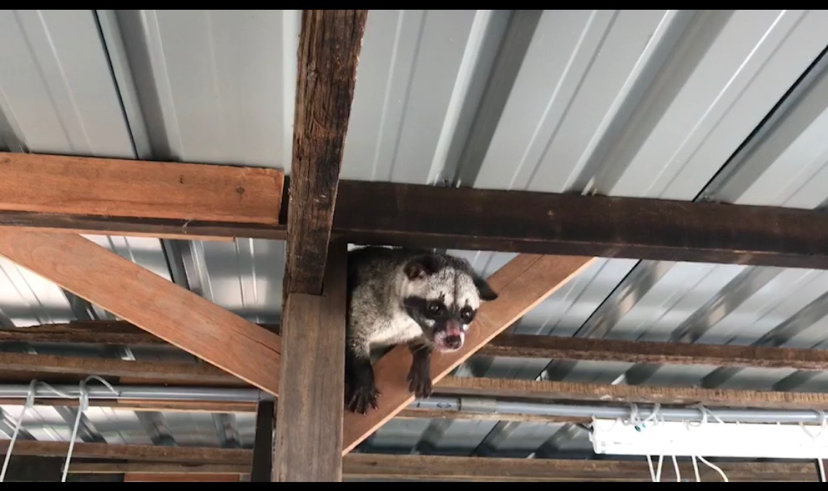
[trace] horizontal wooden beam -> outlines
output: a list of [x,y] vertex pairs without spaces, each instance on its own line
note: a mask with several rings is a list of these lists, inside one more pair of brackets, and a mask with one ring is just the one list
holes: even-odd
[[[340,180],[331,235],[348,242],[515,252],[741,264],[828,269],[828,214],[819,211],[776,207],[687,202],[652,199],[569,195],[520,191],[507,191]],[[5,227],[84,233],[213,238],[243,237],[285,239],[285,222],[264,224],[249,220],[259,212],[233,222],[221,222],[203,215],[180,218],[159,218],[154,214],[102,217],[97,213],[70,211],[46,214],[30,211],[25,200],[7,197],[0,201],[0,228]],[[119,182],[104,174],[95,177],[96,188],[117,187]],[[28,189],[42,184],[26,174],[21,174]],[[59,162],[65,157],[36,155],[43,162]],[[151,208],[163,208],[169,198],[158,196]],[[247,186],[244,196],[255,195],[259,192]],[[283,204],[281,213],[284,218],[289,211]],[[14,161],[20,154],[5,154]],[[206,187],[221,185],[210,182]],[[211,166],[192,164],[198,168]]]
[[0,153],[0,209],[7,211],[106,217],[123,217],[177,220],[193,220],[270,225],[278,225],[285,177],[280,170],[223,165],[207,165],[51,155]]
[[[564,482],[568,481],[649,482],[650,476],[647,463],[638,461],[530,459],[362,454],[345,456],[345,477],[352,479],[367,479],[374,478],[394,480],[410,479],[423,480],[522,482]],[[197,476],[214,474],[243,475],[249,472],[247,466],[214,464],[192,465],[132,462],[128,463],[70,463],[70,474],[122,474],[130,472],[139,472],[158,476],[181,475]],[[797,463],[718,463],[731,482],[772,481],[817,481],[812,465]],[[720,482],[721,478],[716,471],[699,463],[699,474],[703,481]],[[682,478],[696,480],[692,464],[680,458],[679,469]],[[662,482],[675,482],[674,466],[665,464],[662,470]]]
[[81,236],[55,233],[0,230],[0,255],[147,331],[177,347],[241,379],[274,395],[278,395],[281,340],[279,336],[232,313],[189,290],[183,288]]
[[686,365],[708,365],[726,367],[750,367],[810,370],[828,370],[828,350],[726,345],[631,341],[528,335],[502,334],[493,340],[480,351],[480,355],[493,356],[571,360],[588,360],[617,362]]
[[[239,449],[204,447],[173,447],[157,445],[129,445],[75,442],[73,450],[72,459],[109,459],[150,462],[167,462],[196,464],[252,465],[252,450]],[[61,442],[26,440],[15,441],[13,451],[14,455],[32,455],[44,457],[66,457],[68,450],[69,443]],[[10,440],[0,440],[0,453],[4,454],[8,449]]]
[[434,394],[447,395],[564,401],[589,401],[686,405],[699,403],[709,407],[732,407],[828,410],[828,393],[779,392],[763,391],[708,389],[681,387],[667,387],[612,385],[547,381],[462,377],[446,377],[434,386]]
[[[26,327],[0,329],[0,342],[51,343],[58,343],[77,344],[81,343],[111,345],[161,345],[170,346],[167,341],[126,321],[77,321],[68,323],[48,324]],[[272,324],[258,324],[263,328],[274,333],[278,333],[278,325]]]
[[[479,481],[523,481],[616,480],[649,481],[650,475],[646,461],[527,459],[411,455],[351,454],[343,458],[343,474],[348,478],[417,479]],[[235,473],[250,472],[254,452],[246,449],[234,449],[105,444],[76,442],[72,458],[90,458],[128,461],[123,463],[71,463],[69,471],[73,473],[112,473],[139,472],[169,474],[192,473]],[[817,476],[813,464],[796,462],[774,463],[723,463],[716,463],[727,475],[730,481],[816,480]],[[17,441],[14,448],[14,455],[34,455],[44,457],[65,457],[69,444],[62,442]],[[719,475],[707,466],[698,465],[703,481],[721,481]],[[683,477],[693,479],[694,473],[690,463],[682,459],[680,470]],[[663,482],[676,479],[671,466],[664,464],[662,475]],[[0,441],[0,452],[6,452],[9,441]]]
[[465,410],[448,410],[417,408],[409,408],[402,411],[396,415],[396,419],[431,419],[454,420],[481,421],[497,421],[516,422],[539,423],[543,424],[558,423],[577,423],[586,424],[591,422],[591,418],[583,417],[560,416],[537,414],[513,413],[487,412],[480,412]]
[[126,377],[181,384],[194,383],[221,386],[250,386],[248,384],[222,370],[208,364],[163,363],[102,358],[60,356],[40,354],[8,353],[0,353],[0,370],[20,372],[34,372],[38,374],[75,374],[83,376],[92,374],[104,377]]
[[[828,371],[828,350],[769,347],[616,340],[509,334],[504,333],[496,337],[478,351],[475,355],[550,359],[686,365],[701,365],[731,367],[749,367]],[[121,344],[132,345],[169,345],[166,341],[125,321],[80,321],[66,324],[43,325],[23,328],[0,329],[0,342]],[[261,324],[270,331],[277,332],[279,326],[272,324]]]

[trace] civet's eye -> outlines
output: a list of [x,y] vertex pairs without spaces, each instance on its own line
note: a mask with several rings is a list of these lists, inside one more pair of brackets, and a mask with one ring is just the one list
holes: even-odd
[[474,318],[475,314],[475,313],[471,308],[467,307],[466,307],[461,311],[460,316],[464,323],[468,324],[472,322]]
[[443,309],[442,305],[438,303],[434,302],[436,303],[430,303],[428,306],[428,311],[430,314],[437,315],[441,313],[442,313]]

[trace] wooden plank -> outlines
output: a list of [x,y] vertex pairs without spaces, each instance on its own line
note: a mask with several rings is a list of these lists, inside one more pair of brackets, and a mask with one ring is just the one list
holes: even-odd
[[[0,342],[55,343],[80,343],[103,344],[132,345],[170,345],[166,341],[126,321],[75,321],[70,323],[60,324],[48,324],[26,327],[0,329]],[[260,326],[274,333],[278,333],[278,326],[273,324],[260,324]]]
[[342,181],[333,232],[346,232],[346,239],[353,243],[381,244],[545,254],[584,255],[603,257],[801,267],[828,269],[828,214],[816,210],[662,200],[443,187],[372,182],[351,183]]
[[124,474],[124,482],[240,482],[240,475],[236,474],[220,473],[201,473],[195,474],[181,473],[177,474],[169,473],[160,474],[152,473],[147,473],[129,472]]
[[[651,481],[648,465],[645,460],[626,461],[618,460],[530,459],[412,455],[351,454],[345,457],[343,473],[349,478],[375,478],[395,480],[407,479],[465,481],[509,481],[513,482],[534,481]],[[149,462],[138,462],[114,463],[70,463],[70,473],[99,474],[118,474],[126,472],[135,472],[159,474],[189,474],[194,475],[208,473],[237,474],[247,468],[237,464],[211,464],[189,465]],[[816,481],[813,464],[809,462],[760,463],[756,462],[719,462],[718,466],[725,472],[730,481]],[[700,463],[699,472],[703,481],[720,482],[721,478],[714,470]],[[692,465],[686,458],[679,458],[681,478],[695,480]],[[676,481],[672,463],[665,462],[662,471],[662,482]]]
[[286,308],[283,315],[281,381],[284,393],[290,395],[279,398],[273,472],[273,481],[341,481],[341,460],[344,382],[347,261],[347,244],[335,242],[330,248],[328,265],[322,296],[293,293],[289,295]]
[[[244,449],[201,447],[176,447],[149,445],[127,445],[75,442],[73,450],[73,459],[107,459],[152,462],[168,462],[194,464],[244,465],[249,469],[252,461],[252,451]],[[21,440],[14,443],[13,455],[22,455],[66,458],[69,444],[65,442]],[[0,453],[6,454],[10,440],[0,440]]]
[[[498,336],[478,351],[476,355],[528,358],[599,361],[686,365],[707,365],[729,367],[754,367],[828,371],[828,350],[748,346],[633,341],[508,334],[504,333]],[[44,325],[22,328],[0,329],[0,342],[42,342],[153,345],[168,345],[165,341],[125,321],[80,321],[67,324]],[[272,324],[260,325],[273,332],[277,332],[279,326]]]
[[479,354],[489,356],[574,360],[589,360],[636,363],[687,365],[709,365],[727,367],[751,367],[811,370],[828,370],[828,350],[748,346],[631,341],[507,334],[502,334],[480,350]]
[[280,170],[248,167],[155,162],[52,155],[48,157],[36,154],[18,154],[2,152],[0,158],[0,210],[22,212],[190,220],[268,224],[277,225],[280,211],[284,176]]
[[[518,191],[506,191],[340,180],[335,198],[325,195],[324,200],[336,199],[331,235],[350,242],[546,254],[574,254],[583,255],[828,269],[828,216],[820,211],[776,207],[687,202],[640,198],[584,196]],[[114,207],[125,198],[119,193],[87,214],[82,210],[53,213],[32,212],[29,195],[6,193],[0,203],[0,228],[85,233],[213,239],[244,237],[284,240],[286,224],[271,222],[278,209],[284,217],[291,212],[272,198],[266,208],[268,224],[256,223],[258,211],[250,218],[212,220],[185,212],[186,218],[171,219],[153,217],[173,199],[169,194],[154,194],[143,204],[151,210],[138,216],[100,217],[101,209]],[[228,168],[201,164],[188,164],[209,189],[228,187],[223,179],[208,176],[204,168]],[[37,174],[18,174],[20,189],[41,189],[43,185]],[[22,156],[37,160],[50,169],[59,168],[67,157],[48,155]],[[118,180],[108,174],[97,176],[95,189],[118,189]],[[278,193],[254,188],[249,183],[243,196],[270,196]],[[115,171],[124,166],[158,164],[153,162],[119,161]],[[211,200],[203,200],[207,213],[217,213]],[[88,157],[70,157],[88,167]],[[309,184],[292,185],[294,196],[298,188]],[[220,172],[243,172],[234,167]],[[17,154],[0,154],[20,158]]]
[[16,212],[0,211],[0,229],[78,234],[116,235],[134,237],[153,237],[169,239],[223,241],[232,241],[235,237],[280,240],[285,240],[287,235],[284,224],[272,225],[215,222],[194,220],[179,220],[121,217],[103,217],[57,214],[48,214],[29,212]]
[[[482,305],[473,323],[469,328],[463,348],[451,354],[435,353],[432,358],[431,371],[433,382],[437,382],[466,360],[514,322],[591,264],[596,259],[576,256],[563,257],[526,255],[519,255],[496,272],[487,281],[500,297],[496,300]],[[378,401],[378,408],[364,415],[347,412],[344,418],[343,434],[344,442],[343,453],[347,453],[382,425],[408,406],[416,398],[408,389],[409,384],[406,378],[411,362],[411,351],[405,346],[397,346],[374,364],[375,383],[381,395]]]
[[546,381],[461,377],[445,377],[434,388],[434,394],[528,399],[578,401],[590,401],[687,405],[699,403],[709,407],[732,407],[794,409],[828,409],[828,393],[780,392],[741,390],[708,389],[685,387],[667,387],[612,385]]
[[246,384],[228,373],[208,364],[161,363],[86,357],[75,357],[20,353],[0,353],[0,370],[11,370],[21,372],[35,372],[39,374],[71,374],[88,375],[93,374],[101,376],[146,378],[164,382],[175,382],[180,383],[195,382],[220,386],[237,386]]
[[19,265],[56,283],[67,290],[237,377],[274,395],[278,395],[279,382],[280,340],[279,336],[244,319],[104,248],[80,236],[39,232],[12,232],[0,230],[0,254]]
[[[388,479],[392,480],[413,479],[464,481],[511,481],[516,482],[553,481],[594,481],[599,480],[620,481],[651,481],[647,461],[529,459],[407,455],[353,454],[346,458],[345,474],[350,477]],[[732,481],[817,480],[811,463],[716,463]],[[716,472],[703,464],[699,464],[700,477],[705,481],[720,482],[721,478]],[[694,480],[693,464],[682,458],[680,473],[682,477]],[[664,462],[662,473],[662,482],[676,481],[672,463]]]
[[250,473],[250,466],[244,465],[200,464],[178,464],[146,462],[101,463],[71,462],[69,472],[71,474],[116,474],[135,473],[160,475],[171,474],[185,474],[189,475],[208,474],[221,474],[226,475],[231,474],[242,475]]
[[259,401],[257,410],[255,436],[252,468],[250,472],[250,482],[271,482],[272,472],[272,461],[274,450],[274,421],[276,409],[274,401]]
[[539,423],[543,424],[556,423],[576,423],[587,424],[591,422],[591,418],[586,418],[533,414],[487,412],[487,413],[462,410],[440,410],[417,408],[409,408],[403,410],[395,416],[399,419],[434,419],[480,421],[497,421],[518,422]]
[[299,57],[294,124],[293,157],[291,172],[292,183],[289,195],[287,259],[285,283],[285,292],[317,294],[321,291],[338,189],[339,174],[356,80],[357,67],[368,10],[304,10],[299,45]]

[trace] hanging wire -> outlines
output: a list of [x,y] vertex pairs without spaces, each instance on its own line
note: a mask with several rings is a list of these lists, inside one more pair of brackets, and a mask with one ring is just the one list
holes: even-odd
[[79,382],[79,406],[70,440],[69,448],[64,466],[61,482],[65,482],[68,475],[69,467],[74,448],[81,419],[88,408],[89,399],[87,385],[89,381],[94,379],[99,381],[103,384],[114,394],[117,399],[120,395],[113,386],[102,378],[96,375],[92,375]]
[[27,396],[21,413],[18,420],[15,425],[15,429],[7,450],[2,470],[0,473],[0,482],[4,482],[5,477],[13,450],[26,413],[34,404],[35,390],[37,382],[36,380],[32,380],[29,385]]

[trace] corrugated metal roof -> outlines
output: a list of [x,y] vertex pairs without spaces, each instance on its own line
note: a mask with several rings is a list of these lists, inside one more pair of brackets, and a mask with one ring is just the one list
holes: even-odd
[[[820,11],[766,10],[722,11],[390,11],[369,13],[342,170],[343,178],[487,188],[596,194],[818,208],[828,199],[828,77],[817,60],[828,44],[828,13]],[[5,11],[0,13],[0,146],[15,151],[176,160],[273,167],[289,172],[299,11]],[[808,270],[614,259],[599,261],[526,315],[513,329],[521,333],[806,347],[823,346],[828,312],[828,273]],[[225,243],[90,236],[100,244],[238,314],[258,322],[279,321],[285,244],[247,238]],[[590,447],[582,431],[572,425],[454,421],[395,420],[382,427],[367,445],[373,450],[536,456]],[[820,390],[826,379],[778,369],[715,370],[711,367],[634,367],[629,364],[474,358],[459,373],[491,376],[589,381]],[[142,414],[94,408],[85,419],[108,442],[174,442],[180,445],[252,445],[253,420],[251,415]],[[23,326],[108,315],[41,278],[0,259],[0,324]],[[67,439],[74,415],[39,408],[45,427],[26,426],[34,438]],[[479,251],[451,251],[469,258],[481,274],[491,274],[514,255]],[[138,358],[153,355],[124,349],[107,355]],[[3,413],[15,417],[15,408],[3,406]]]

